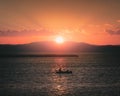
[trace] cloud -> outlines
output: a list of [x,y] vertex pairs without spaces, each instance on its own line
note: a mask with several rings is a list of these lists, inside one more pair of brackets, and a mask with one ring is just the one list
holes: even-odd
[[43,36],[47,35],[46,36],[54,34],[54,33],[48,30],[42,29],[40,30],[20,30],[22,31],[10,30],[4,31],[0,30],[0,36],[4,36],[5,37],[9,36],[13,37],[16,36],[14,37],[19,36],[38,36],[45,35]]
[[120,35],[120,29],[114,30],[109,29],[105,31],[111,35]]
[[120,23],[120,20],[118,20],[116,21]]

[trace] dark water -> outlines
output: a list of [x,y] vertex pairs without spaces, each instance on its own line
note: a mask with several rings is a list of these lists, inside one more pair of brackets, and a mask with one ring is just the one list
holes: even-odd
[[[21,58],[23,57],[15,58],[0,58],[0,96],[120,96],[120,53],[119,55],[115,54],[107,54],[87,53],[85,54],[79,54],[79,57],[46,57],[48,58],[42,57],[27,57]],[[57,68],[61,67],[65,69],[73,70],[73,74],[55,74],[54,72]]]

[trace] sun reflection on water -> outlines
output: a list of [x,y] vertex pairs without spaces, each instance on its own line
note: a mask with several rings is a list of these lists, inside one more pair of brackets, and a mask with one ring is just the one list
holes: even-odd
[[[69,76],[66,74],[59,74],[53,73],[51,80],[52,85],[51,83],[51,89],[50,89],[52,93],[52,96],[54,94],[60,96],[64,95],[68,93],[69,93],[69,85],[68,84],[69,80]],[[55,58],[55,63],[53,65],[52,70],[57,70],[55,69],[63,68],[64,69],[65,68],[67,63],[66,64],[66,60],[63,58]]]
[[58,76],[60,75],[56,76],[58,75],[55,76],[54,74],[52,81],[52,85],[51,90],[52,90],[54,94],[61,95],[68,93],[68,88],[67,84],[68,80],[67,82],[67,77],[63,76]]
[[66,64],[66,59],[64,58],[55,58],[54,61],[54,63],[52,67],[52,71],[54,71],[60,68],[64,69],[65,67],[66,69],[67,62]]

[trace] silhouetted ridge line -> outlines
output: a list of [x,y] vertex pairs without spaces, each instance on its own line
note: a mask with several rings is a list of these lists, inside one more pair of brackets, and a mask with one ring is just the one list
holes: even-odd
[[0,54],[10,54],[25,53],[45,53],[49,54],[49,52],[54,54],[61,53],[65,54],[68,53],[73,54],[71,53],[87,52],[97,52],[112,53],[120,53],[120,45],[93,45],[81,42],[82,43],[78,42],[65,42],[61,45],[59,45],[54,42],[32,42],[34,43],[24,44],[12,45],[8,45],[0,44]]

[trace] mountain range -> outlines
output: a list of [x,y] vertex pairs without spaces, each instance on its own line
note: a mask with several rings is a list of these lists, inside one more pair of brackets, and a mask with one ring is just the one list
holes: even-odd
[[94,45],[81,42],[65,42],[62,44],[58,44],[54,42],[48,41],[45,41],[41,42],[36,42],[25,44],[9,45],[11,44],[0,44],[0,54],[9,54],[24,53],[72,53],[87,52],[101,52],[116,53],[120,53],[120,45]]

